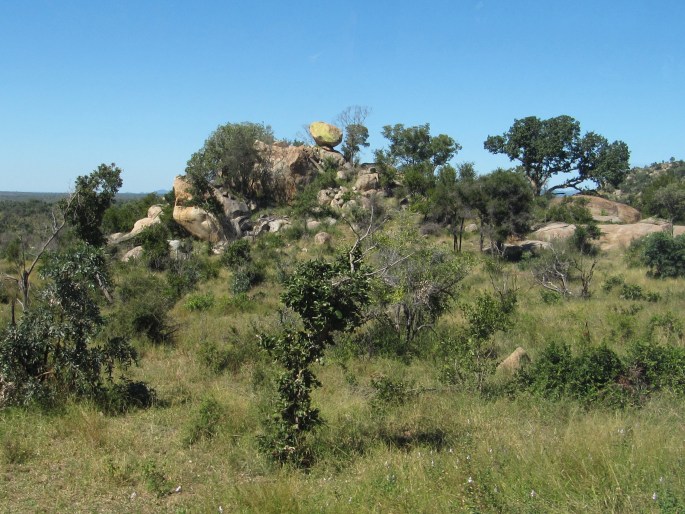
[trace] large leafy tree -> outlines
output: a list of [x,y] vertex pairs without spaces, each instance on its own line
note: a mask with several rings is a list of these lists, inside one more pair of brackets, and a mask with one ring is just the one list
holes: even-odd
[[272,178],[268,157],[257,145],[257,141],[270,145],[274,140],[272,128],[263,124],[245,122],[241,123],[229,123],[219,126],[204,143],[203,147],[192,155],[187,164],[186,171],[194,190],[194,196],[199,203],[208,202],[204,207],[216,212],[218,206],[212,202],[211,185],[220,185],[248,198],[263,198],[270,191]]
[[383,126],[382,135],[391,142],[387,150],[377,150],[375,154],[376,161],[381,171],[381,180],[386,186],[391,184],[396,178],[402,179],[409,193],[413,195],[424,194],[431,188],[434,182],[436,173],[454,157],[461,147],[453,138],[444,134],[436,136],[430,136],[430,124],[408,127],[401,124]]
[[[534,116],[516,120],[509,130],[502,135],[488,137],[483,146],[492,153],[506,155],[513,161],[519,161],[521,168],[533,186],[536,195],[540,195],[544,190],[551,191],[564,188],[582,189],[582,185],[588,181],[595,183],[597,187],[616,186],[621,182],[629,168],[629,149],[623,141],[608,142],[606,138],[593,132],[588,132],[581,136],[580,123],[570,116],[564,115],[548,119],[540,119]],[[565,176],[561,183],[548,187],[549,180],[558,175]]]

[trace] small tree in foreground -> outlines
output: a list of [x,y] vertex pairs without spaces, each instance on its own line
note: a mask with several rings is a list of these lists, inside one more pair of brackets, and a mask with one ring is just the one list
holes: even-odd
[[363,310],[368,302],[369,277],[362,265],[362,256],[359,246],[355,246],[348,254],[339,256],[334,262],[316,260],[300,264],[286,283],[281,299],[284,304],[299,316],[302,328],[286,327],[283,333],[274,336],[260,335],[260,344],[283,369],[277,380],[278,395],[275,414],[267,423],[266,432],[261,441],[262,448],[277,462],[306,465],[310,459],[306,445],[306,435],[321,423],[319,411],[311,405],[311,391],[320,385],[311,369],[312,365],[323,356],[325,349],[332,344],[334,332],[353,329],[361,323]]

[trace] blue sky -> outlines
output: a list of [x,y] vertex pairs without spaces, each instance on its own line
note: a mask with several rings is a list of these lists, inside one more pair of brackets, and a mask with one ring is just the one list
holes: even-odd
[[222,1],[30,1],[0,0],[0,190],[33,191],[63,191],[102,162],[115,162],[124,170],[122,191],[144,192],[171,187],[174,176],[183,172],[188,159],[220,123],[250,121],[270,124],[277,137],[293,138],[312,120],[332,121],[341,110],[354,104],[370,106],[371,149],[383,147],[382,125],[431,123],[432,134],[447,133],[464,146],[454,162],[473,161],[480,174],[510,164],[507,158],[486,153],[482,143],[488,135],[504,133],[517,118],[533,115],[543,118],[566,114],[579,119],[582,129],[627,142],[633,166],[685,156],[685,4],[682,0],[506,1],[348,1],[344,2]]

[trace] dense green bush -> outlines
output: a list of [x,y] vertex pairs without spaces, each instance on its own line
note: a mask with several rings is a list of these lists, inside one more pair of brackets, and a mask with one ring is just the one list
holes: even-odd
[[565,197],[562,201],[549,206],[543,215],[543,221],[554,221],[572,224],[584,224],[591,223],[593,219],[592,215],[587,207],[588,200],[584,198],[579,199],[571,197]]
[[231,281],[231,292],[235,295],[248,292],[253,287],[257,285],[263,281],[265,276],[263,268],[255,263],[249,263],[244,265],[243,265],[234,271]]
[[536,361],[529,367],[519,373],[518,378],[521,384],[528,390],[535,394],[550,398],[558,399],[564,396],[569,396],[585,402],[590,402],[600,399],[618,380],[625,373],[625,367],[618,355],[606,346],[590,347],[582,351],[580,355],[573,357],[569,345],[553,342],[546,347]]
[[670,277],[678,277],[685,276],[685,234],[675,237],[663,232],[658,232],[646,236],[643,241],[642,262],[649,268],[652,275],[665,278]]
[[128,337],[142,337],[153,343],[162,343],[170,341],[174,330],[172,322],[168,312],[173,304],[173,300],[163,279],[156,275],[140,268],[130,270],[123,278],[116,292],[116,301],[114,309],[110,316],[108,330],[114,333]]
[[230,269],[243,265],[251,261],[251,249],[249,241],[245,239],[229,242],[221,256],[221,263]]

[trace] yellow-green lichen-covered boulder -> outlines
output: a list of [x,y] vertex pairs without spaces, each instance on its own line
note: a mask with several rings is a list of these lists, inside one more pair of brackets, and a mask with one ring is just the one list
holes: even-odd
[[310,133],[318,146],[332,148],[341,143],[343,135],[341,130],[336,126],[320,121],[310,123],[309,129]]

